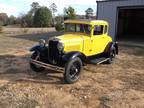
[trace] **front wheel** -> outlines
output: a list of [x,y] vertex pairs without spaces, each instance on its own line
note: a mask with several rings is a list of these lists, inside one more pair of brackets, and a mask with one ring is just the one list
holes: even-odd
[[80,77],[80,74],[83,68],[82,62],[80,58],[77,57],[73,59],[66,64],[65,69],[64,78],[66,82],[70,84],[74,83],[78,81]]
[[[37,73],[42,71],[46,68],[42,67],[41,67],[37,65],[30,62],[30,67],[33,71]],[[32,59],[40,61],[40,55],[38,53],[34,52],[31,56],[31,60]]]

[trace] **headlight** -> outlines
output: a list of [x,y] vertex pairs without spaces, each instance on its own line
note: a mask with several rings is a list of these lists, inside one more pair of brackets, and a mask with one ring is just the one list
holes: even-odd
[[46,43],[44,39],[40,39],[39,41],[39,45],[42,47],[44,47]]
[[63,43],[59,42],[57,45],[58,50],[61,51],[65,48],[64,47]]

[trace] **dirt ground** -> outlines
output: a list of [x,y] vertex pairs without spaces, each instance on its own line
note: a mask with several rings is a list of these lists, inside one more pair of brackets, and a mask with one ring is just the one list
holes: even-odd
[[56,36],[62,33],[58,33],[52,32],[54,33],[50,33],[30,35],[0,34],[0,108],[144,108],[144,47],[120,46],[120,53],[116,58],[113,64],[109,65],[105,64],[95,65],[87,65],[83,71],[81,77],[80,81],[74,84],[66,84],[63,80],[63,73],[59,72],[55,72],[50,70],[47,70],[42,73],[37,74],[32,71],[29,67],[29,58],[30,54],[28,50],[31,47],[36,44],[39,39],[42,38],[46,39],[50,36]]

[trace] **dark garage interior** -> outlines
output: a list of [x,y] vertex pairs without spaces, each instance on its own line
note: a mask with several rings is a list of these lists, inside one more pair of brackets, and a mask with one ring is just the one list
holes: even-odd
[[144,43],[144,8],[134,8],[136,9],[132,8],[134,9],[128,8],[130,9],[126,8],[128,9],[118,9],[118,18],[117,22],[118,26],[117,27],[117,39],[120,40],[126,39],[131,40],[143,41]]

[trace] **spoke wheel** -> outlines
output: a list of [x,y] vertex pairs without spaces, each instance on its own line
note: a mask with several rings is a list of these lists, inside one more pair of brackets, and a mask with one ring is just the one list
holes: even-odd
[[79,76],[80,68],[80,63],[76,62],[74,62],[70,69],[70,73],[69,73],[71,78],[74,79]]
[[108,59],[107,63],[110,64],[112,63],[114,58],[115,58],[116,54],[116,51],[114,47],[113,50],[110,51],[109,56],[109,61]]
[[[45,68],[39,66],[30,62],[30,67],[33,71],[38,73],[39,72],[43,71]],[[35,52],[34,52],[31,57],[31,59],[37,60],[40,61],[40,55]]]
[[64,78],[67,83],[71,83],[70,84],[75,82],[79,80],[81,71],[83,69],[82,62],[80,58],[74,58],[74,59],[70,61],[66,64],[65,69]]

